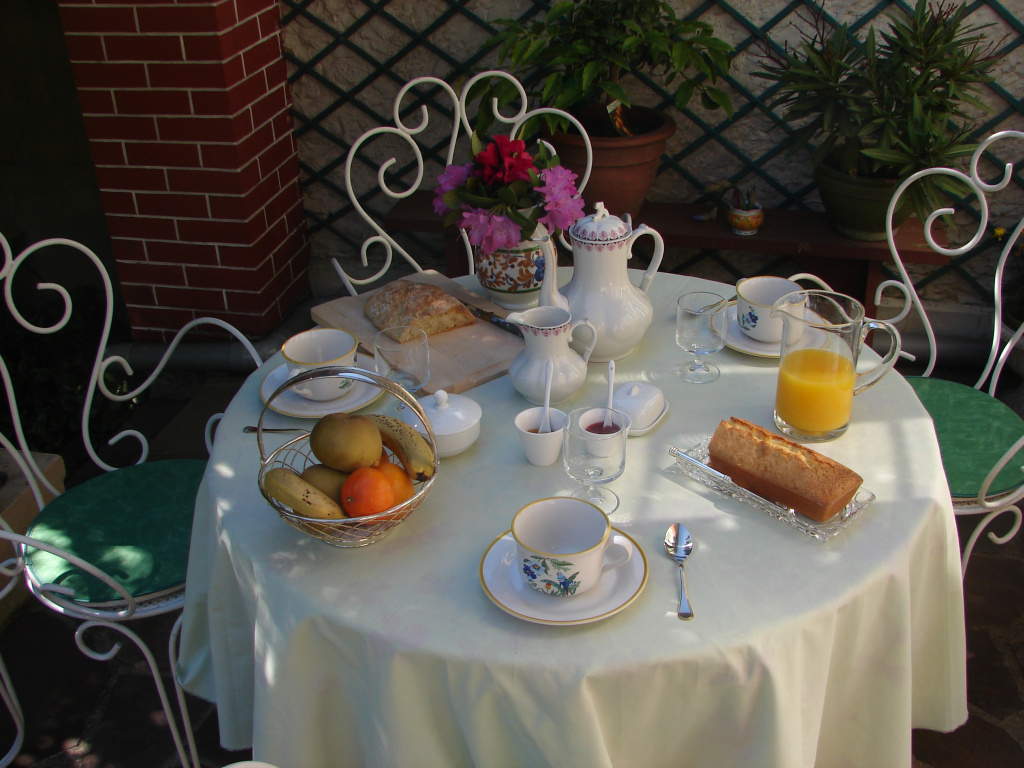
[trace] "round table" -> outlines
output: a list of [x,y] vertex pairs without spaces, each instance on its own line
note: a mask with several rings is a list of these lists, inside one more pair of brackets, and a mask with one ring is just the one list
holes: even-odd
[[[954,518],[931,421],[903,378],[894,372],[855,399],[851,428],[843,438],[815,447],[857,471],[877,498],[837,536],[825,542],[695,482],[678,471],[668,447],[690,448],[711,434],[720,420],[734,415],[771,427],[777,360],[726,349],[711,357],[723,373],[715,384],[687,385],[670,372],[685,356],[674,342],[674,299],[687,290],[712,288],[731,296],[732,287],[661,273],[650,288],[655,320],[636,351],[617,363],[616,382],[654,379],[671,405],[665,420],[644,436],[629,438],[626,472],[611,485],[623,502],[610,521],[639,545],[646,559],[646,586],[629,606],[598,621],[565,627],[533,623],[506,613],[490,600],[481,582],[481,557],[509,528],[514,512],[533,499],[568,494],[575,488],[559,463],[541,469],[526,463],[511,421],[527,405],[504,376],[466,392],[483,407],[482,435],[470,451],[442,460],[438,478],[422,507],[381,541],[360,549],[337,549],[292,529],[265,503],[256,486],[259,456],[255,437],[241,430],[260,416],[260,382],[281,362],[276,356],[250,377],[227,409],[197,502],[182,637],[181,680],[191,692],[217,702],[223,746],[234,749],[252,746],[255,758],[291,768],[354,766],[645,766],[909,766],[912,728],[951,730],[967,719],[963,601]],[[675,521],[686,523],[697,544],[685,567],[694,620],[679,621],[677,567],[661,549],[666,528]],[[602,403],[607,388],[606,365],[592,364],[585,386],[560,408]],[[264,426],[307,426],[313,422],[269,413]]]

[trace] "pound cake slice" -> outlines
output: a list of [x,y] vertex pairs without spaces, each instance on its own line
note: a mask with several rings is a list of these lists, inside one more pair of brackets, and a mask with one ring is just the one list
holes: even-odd
[[764,498],[787,507],[817,522],[826,522],[851,502],[864,479],[847,467],[809,448],[740,418],[733,417],[719,424],[709,443],[709,466],[727,475],[738,485]]

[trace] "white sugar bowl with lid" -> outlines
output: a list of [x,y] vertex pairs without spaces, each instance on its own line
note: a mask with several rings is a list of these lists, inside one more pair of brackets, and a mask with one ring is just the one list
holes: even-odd
[[[664,252],[663,239],[658,232],[644,224],[632,229],[628,213],[625,221],[609,213],[602,203],[597,202],[594,213],[577,221],[569,230],[574,264],[571,281],[561,290],[573,319],[587,319],[596,329],[597,340],[590,357],[590,362],[604,362],[625,357],[636,347],[653,320],[653,306],[647,295],[648,288],[658,271]],[[634,242],[644,234],[654,238],[654,255],[638,286],[633,285],[628,274],[627,261],[631,256]],[[581,353],[583,338],[573,340],[572,348]]]
[[667,403],[661,390],[656,386],[643,382],[630,382],[620,386],[613,392],[613,407],[627,414],[630,418],[630,436],[643,435],[659,422],[667,410]]
[[[443,390],[437,390],[434,394],[417,400],[426,413],[435,434],[438,456],[442,458],[454,456],[468,449],[479,438],[482,413],[480,405],[470,397],[457,394],[450,394]],[[426,434],[425,428],[411,408],[404,408],[401,413],[402,418],[422,434]]]

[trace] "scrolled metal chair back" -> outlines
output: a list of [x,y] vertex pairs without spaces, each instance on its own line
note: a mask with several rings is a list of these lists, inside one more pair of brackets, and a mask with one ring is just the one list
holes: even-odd
[[[424,149],[417,140],[429,127],[429,111],[424,103],[419,104],[419,122],[410,125],[403,119],[405,99],[419,87],[426,86],[436,87],[451,103],[451,126],[445,157],[446,164],[452,164],[459,141],[473,133],[468,102],[474,87],[487,79],[496,78],[506,80],[518,92],[518,109],[512,114],[503,114],[496,98],[492,99],[491,106],[496,122],[508,126],[509,137],[516,138],[527,122],[544,115],[554,115],[565,119],[582,134],[587,152],[587,163],[585,171],[577,187],[581,194],[589,178],[592,165],[592,150],[589,136],[580,121],[563,110],[543,107],[528,110],[528,97],[524,87],[515,77],[504,71],[490,70],[476,75],[465,83],[459,92],[443,80],[430,76],[415,78],[404,85],[396,96],[393,107],[394,126],[382,126],[368,130],[355,140],[347,155],[344,174],[347,194],[356,212],[375,232],[363,241],[360,248],[360,260],[363,267],[370,268],[370,250],[378,245],[383,251],[382,265],[367,277],[357,278],[346,272],[336,258],[331,258],[331,263],[349,294],[355,296],[359,287],[377,282],[390,270],[396,253],[416,271],[422,271],[421,265],[364,206],[362,201],[367,193],[359,193],[353,185],[353,169],[359,155],[372,140],[387,135],[398,137],[408,148],[416,169],[412,180],[402,189],[395,189],[388,183],[387,174],[399,161],[393,155],[380,162],[376,172],[376,186],[389,198],[396,201],[410,197],[423,186],[425,174]],[[463,229],[460,234],[466,254],[469,274],[473,274],[473,250],[466,233]]]

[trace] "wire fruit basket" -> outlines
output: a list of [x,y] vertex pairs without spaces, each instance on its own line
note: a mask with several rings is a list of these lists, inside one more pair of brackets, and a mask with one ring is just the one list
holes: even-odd
[[[256,433],[262,463],[258,476],[259,489],[267,503],[289,524],[301,531],[336,547],[346,548],[366,546],[379,540],[408,517],[422,504],[436,479],[439,460],[434,432],[422,407],[404,388],[377,374],[355,367],[340,366],[322,368],[300,374],[285,382],[268,397],[258,421]],[[282,467],[300,473],[309,466],[320,462],[312,452],[309,442],[310,431],[296,430],[302,433],[268,453],[265,447],[263,422],[270,405],[276,397],[295,385],[318,378],[337,378],[363,382],[379,388],[395,396],[416,414],[426,429],[425,438],[431,450],[433,471],[426,480],[414,481],[415,494],[406,501],[380,513],[359,517],[346,517],[338,519],[325,519],[302,516],[269,495],[265,487],[265,476],[271,469]],[[385,447],[390,459],[393,453]]]

